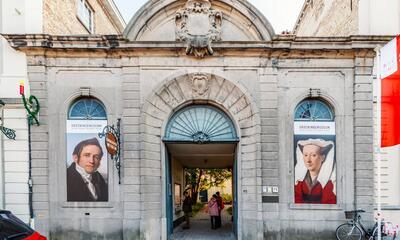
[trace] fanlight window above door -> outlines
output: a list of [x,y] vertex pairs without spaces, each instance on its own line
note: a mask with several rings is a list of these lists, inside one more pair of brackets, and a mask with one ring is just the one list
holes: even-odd
[[107,116],[104,105],[101,102],[96,99],[92,98],[84,98],[76,101],[70,108],[68,116],[68,119],[73,120],[106,120]]
[[167,125],[166,134],[163,140],[166,141],[195,142],[199,143],[212,142],[237,142],[238,140],[235,128],[230,118],[225,113],[214,107],[205,105],[192,105],[194,106],[187,107],[174,114]]
[[320,100],[309,99],[303,101],[296,107],[295,114],[295,121],[334,121],[334,115],[331,109],[327,104]]

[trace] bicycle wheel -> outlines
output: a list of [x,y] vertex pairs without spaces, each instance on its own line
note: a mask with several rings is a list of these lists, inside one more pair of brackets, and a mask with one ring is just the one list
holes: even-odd
[[362,232],[359,228],[358,226],[348,223],[347,223],[340,225],[336,230],[336,238],[339,240],[361,240],[362,236]]

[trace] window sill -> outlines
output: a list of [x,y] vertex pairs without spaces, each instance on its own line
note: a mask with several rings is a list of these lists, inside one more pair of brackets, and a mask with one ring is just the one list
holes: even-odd
[[299,210],[343,210],[342,206],[341,206],[337,204],[297,204],[291,203],[289,206],[290,209]]
[[114,208],[113,204],[110,202],[64,202],[62,206],[62,208]]

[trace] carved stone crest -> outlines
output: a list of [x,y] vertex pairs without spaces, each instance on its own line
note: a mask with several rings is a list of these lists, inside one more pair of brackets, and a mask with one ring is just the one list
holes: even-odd
[[193,94],[199,96],[203,96],[209,89],[209,80],[207,75],[203,74],[194,74],[191,79],[192,84],[192,88]]
[[185,41],[187,45],[186,50],[186,55],[193,55],[202,59],[205,55],[212,55],[214,51],[211,46],[212,42],[221,40],[221,31],[222,15],[220,11],[212,9],[209,0],[188,0],[184,8],[178,11],[175,18],[176,26],[176,39],[179,41]]

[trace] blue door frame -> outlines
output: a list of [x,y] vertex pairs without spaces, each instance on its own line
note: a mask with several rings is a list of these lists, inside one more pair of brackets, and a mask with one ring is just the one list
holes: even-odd
[[[173,217],[173,213],[174,207],[173,209],[172,189],[172,185],[171,162],[171,155],[166,147],[165,165],[166,187],[165,191],[166,195],[166,207],[167,229],[167,240],[171,240],[172,238],[174,228]],[[237,199],[238,194],[237,173],[237,148],[235,152],[233,171],[233,201],[233,228],[232,230],[234,234],[236,239],[238,238],[238,203]]]
[[166,150],[166,157],[165,161],[166,163],[165,165],[166,187],[165,191],[166,195],[166,207],[167,227],[167,239],[170,240],[173,233],[173,211],[172,188],[172,184],[171,163],[171,156],[168,150]]

